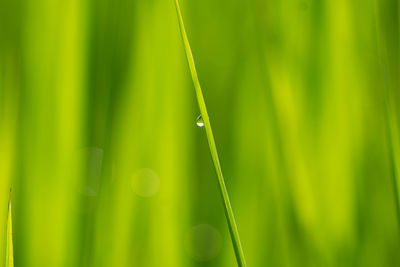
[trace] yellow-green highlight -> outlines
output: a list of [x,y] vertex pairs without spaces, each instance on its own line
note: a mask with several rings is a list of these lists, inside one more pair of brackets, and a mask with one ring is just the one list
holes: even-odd
[[12,267],[14,266],[14,262],[13,243],[13,237],[12,222],[12,218],[11,199],[11,190],[10,192],[10,196],[9,205],[8,209],[9,209],[8,213],[7,226],[7,235],[6,254],[6,267]]

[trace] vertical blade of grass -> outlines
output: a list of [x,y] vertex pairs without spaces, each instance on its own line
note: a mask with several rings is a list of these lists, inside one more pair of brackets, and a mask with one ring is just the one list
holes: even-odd
[[386,92],[385,97],[384,106],[385,104],[385,120],[389,150],[389,154],[391,166],[391,173],[393,185],[395,200],[395,204],[397,216],[397,220],[399,231],[399,235],[400,233],[400,190],[399,186],[400,184],[399,179],[400,179],[399,175],[400,165],[400,152],[398,148],[399,146],[397,136],[398,136],[398,132],[395,125],[396,124],[395,117],[393,113],[393,109],[390,102],[388,94],[390,92]]
[[223,202],[223,204],[233,245],[238,266],[246,266],[245,259],[236,223],[223,176],[220,164],[216,146],[210,122],[201,88],[189,42],[186,33],[180,8],[178,0],[175,0],[175,4],[178,17],[181,34],[188,62],[191,75],[194,85],[198,103],[202,118],[203,118],[206,134],[214,166],[217,174],[219,187]]
[[387,140],[389,152],[389,161],[391,169],[391,174],[395,204],[399,234],[400,234],[400,156],[399,131],[396,124],[396,118],[394,106],[391,97],[391,84],[389,81],[388,65],[389,67],[388,58],[387,41],[385,35],[383,35],[380,29],[383,26],[380,24],[379,1],[374,2],[375,7],[374,9],[375,25],[376,41],[378,56],[380,66],[383,85],[383,94],[384,116],[384,121],[386,129]]
[[7,225],[7,235],[6,254],[6,267],[12,267],[14,266],[13,257],[13,250],[12,231],[12,221],[11,202],[11,191],[10,189],[9,206],[8,216]]
[[[398,131],[396,125],[396,119],[390,98],[390,94],[388,86],[385,80],[384,104],[385,112],[385,121],[389,150],[389,154],[391,169],[391,173],[394,195],[395,199],[395,203],[399,233],[400,235],[400,190],[399,186],[400,184],[399,180],[400,170],[400,156],[398,136]],[[384,71],[384,79],[387,80],[386,71]]]

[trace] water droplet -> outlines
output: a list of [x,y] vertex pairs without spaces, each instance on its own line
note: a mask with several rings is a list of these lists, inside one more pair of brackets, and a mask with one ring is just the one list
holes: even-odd
[[135,193],[139,196],[144,197],[150,197],[155,195],[158,191],[160,184],[159,176],[158,175],[154,170],[150,169],[141,169],[137,171],[136,171],[133,176],[131,182],[132,188],[134,192]]
[[203,115],[199,115],[196,120],[196,122],[197,126],[202,127],[204,126],[204,122],[202,116]]
[[185,240],[185,246],[190,256],[199,261],[208,261],[214,259],[219,253],[221,249],[222,245],[222,238],[220,232],[214,227],[208,224],[200,224],[191,228],[188,233]]

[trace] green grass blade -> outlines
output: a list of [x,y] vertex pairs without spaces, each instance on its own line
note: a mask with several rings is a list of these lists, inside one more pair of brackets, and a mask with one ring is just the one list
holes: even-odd
[[390,92],[389,87],[387,83],[387,74],[384,68],[384,77],[385,81],[384,94],[385,123],[386,128],[389,151],[389,155],[391,168],[391,173],[395,203],[397,217],[397,221],[399,230],[400,230],[400,183],[399,179],[400,171],[400,155],[399,146],[400,148],[399,139],[399,132],[396,126],[396,117],[393,105],[390,98]]
[[13,267],[14,265],[13,250],[12,231],[12,220],[11,201],[11,191],[10,189],[9,207],[7,225],[7,235],[6,254],[6,267]]
[[391,166],[391,174],[393,185],[397,216],[397,220],[399,231],[400,229],[400,183],[399,178],[400,180],[400,158],[399,143],[399,139],[398,131],[396,125],[396,120],[392,106],[388,99],[387,95],[384,102],[385,108],[385,122],[387,131],[387,135],[389,150],[389,154]]
[[238,265],[239,266],[246,266],[245,259],[236,223],[223,176],[220,164],[216,146],[206,106],[202,92],[190,46],[186,33],[184,25],[178,0],[175,0],[175,4],[179,22],[180,29],[190,71],[194,85],[198,103],[200,111],[202,116],[212,158],[215,169],[217,174],[219,187],[223,202],[226,217]]
[[381,66],[381,73],[383,85],[384,119],[386,131],[389,153],[389,160],[391,167],[391,174],[397,219],[398,228],[400,231],[400,148],[400,135],[396,120],[397,120],[395,108],[395,105],[392,100],[391,93],[391,87],[389,71],[389,53],[387,45],[387,41],[382,34],[380,21],[379,8],[379,1],[375,1],[374,15],[375,17],[375,30],[377,43],[378,59]]

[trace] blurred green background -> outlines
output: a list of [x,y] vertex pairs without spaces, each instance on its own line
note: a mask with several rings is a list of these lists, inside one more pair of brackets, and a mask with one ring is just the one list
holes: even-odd
[[[5,231],[9,187],[13,187],[14,236],[15,266],[23,266],[108,266],[236,266],[204,129],[196,127],[195,121],[199,113],[181,41],[173,0],[0,0],[0,230],[0,260],[5,258]],[[207,104],[227,185],[249,266],[400,266],[399,224],[396,212],[396,174],[400,169],[399,121],[400,5],[397,0],[181,0],[181,7]]]

